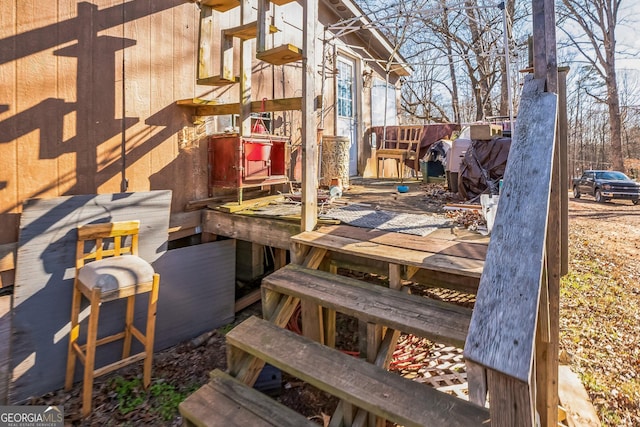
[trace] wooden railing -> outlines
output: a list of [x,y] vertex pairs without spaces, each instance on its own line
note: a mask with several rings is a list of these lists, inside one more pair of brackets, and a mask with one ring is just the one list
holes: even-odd
[[470,399],[483,406],[489,394],[492,426],[534,426],[538,417],[542,426],[557,425],[557,363],[559,330],[558,323],[560,256],[560,203],[558,173],[557,136],[558,96],[544,91],[545,80],[529,78],[524,87],[501,195],[464,352],[468,367]]

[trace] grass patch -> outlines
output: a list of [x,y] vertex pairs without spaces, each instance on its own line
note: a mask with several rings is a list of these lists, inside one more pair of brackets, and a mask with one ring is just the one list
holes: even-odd
[[124,415],[147,406],[149,412],[160,416],[163,420],[168,421],[174,419],[178,414],[178,405],[188,396],[196,390],[198,386],[194,384],[182,390],[178,387],[163,380],[154,381],[147,390],[144,389],[142,379],[138,377],[128,379],[118,376],[111,380],[110,385],[118,402],[118,411]]

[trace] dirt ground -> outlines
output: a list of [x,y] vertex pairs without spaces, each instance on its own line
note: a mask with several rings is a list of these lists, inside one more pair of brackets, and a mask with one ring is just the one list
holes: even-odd
[[[579,375],[591,398],[604,426],[640,426],[640,303],[640,206],[633,206],[628,200],[597,204],[591,197],[578,200],[570,199],[569,209],[570,247],[570,273],[563,279],[561,293],[561,362],[567,364]],[[70,392],[59,391],[33,399],[32,404],[63,404],[67,422],[72,425],[157,425],[174,426],[182,424],[175,408],[182,399],[207,381],[209,370],[226,367],[224,335],[233,325],[229,325],[198,338],[157,354],[154,361],[154,377],[152,389],[146,393],[140,386],[141,367],[131,366],[113,375],[97,379],[94,389],[94,411],[88,419],[80,420],[79,384]],[[392,182],[384,192],[359,185],[353,187],[352,194],[358,193],[362,201],[373,203],[382,208],[393,207],[403,210],[418,208],[424,211],[440,212],[443,202],[458,202],[457,198],[437,185],[422,185],[413,181],[407,194],[398,194]],[[329,414],[336,403],[335,399],[283,374],[283,386],[278,400],[322,424],[323,414]],[[261,310],[257,304],[238,314],[235,325]]]

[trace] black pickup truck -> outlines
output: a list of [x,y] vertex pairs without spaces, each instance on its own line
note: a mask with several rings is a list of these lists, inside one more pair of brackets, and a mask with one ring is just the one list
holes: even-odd
[[604,202],[613,199],[622,199],[631,200],[633,204],[637,205],[640,199],[640,184],[632,180],[623,173],[617,171],[595,170],[586,170],[581,177],[573,179],[573,194],[576,199],[580,198],[582,194],[587,194],[595,197],[596,202]]

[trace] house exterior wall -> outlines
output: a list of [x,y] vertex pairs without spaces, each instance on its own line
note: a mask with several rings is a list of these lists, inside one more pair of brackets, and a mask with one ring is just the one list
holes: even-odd
[[[181,212],[188,201],[207,197],[207,157],[205,135],[224,128],[225,118],[210,118],[194,122],[193,109],[176,105],[176,100],[193,98],[216,99],[222,102],[238,102],[238,85],[219,87],[197,85],[200,10],[197,3],[183,0],[132,0],[48,1],[22,0],[18,2],[0,2],[0,244],[17,241],[21,205],[27,199],[86,194],[163,189],[173,190],[172,212]],[[301,97],[301,62],[276,66],[253,60],[252,99]],[[302,6],[295,2],[277,8],[276,23],[282,30],[271,37],[276,45],[286,41],[302,48]],[[290,135],[293,144],[292,169],[299,172],[301,115],[298,111],[274,113],[274,134]],[[368,143],[363,138],[371,120],[370,89],[359,84],[360,103],[359,132],[359,173],[367,167]],[[327,72],[324,88],[324,134],[335,134],[334,92],[335,84],[332,73]],[[337,21],[337,16],[321,0],[316,38],[316,63],[322,64],[323,27]],[[214,34],[239,23],[238,9],[212,15]],[[347,45],[365,46],[361,39],[348,35],[330,52],[345,52],[360,61],[360,51]],[[219,69],[220,38],[215,36],[208,47],[214,70]],[[316,95],[321,94],[322,80],[319,67],[316,76]],[[375,73],[384,78],[384,71],[376,64],[372,64]],[[364,67],[359,61],[358,76]]]

